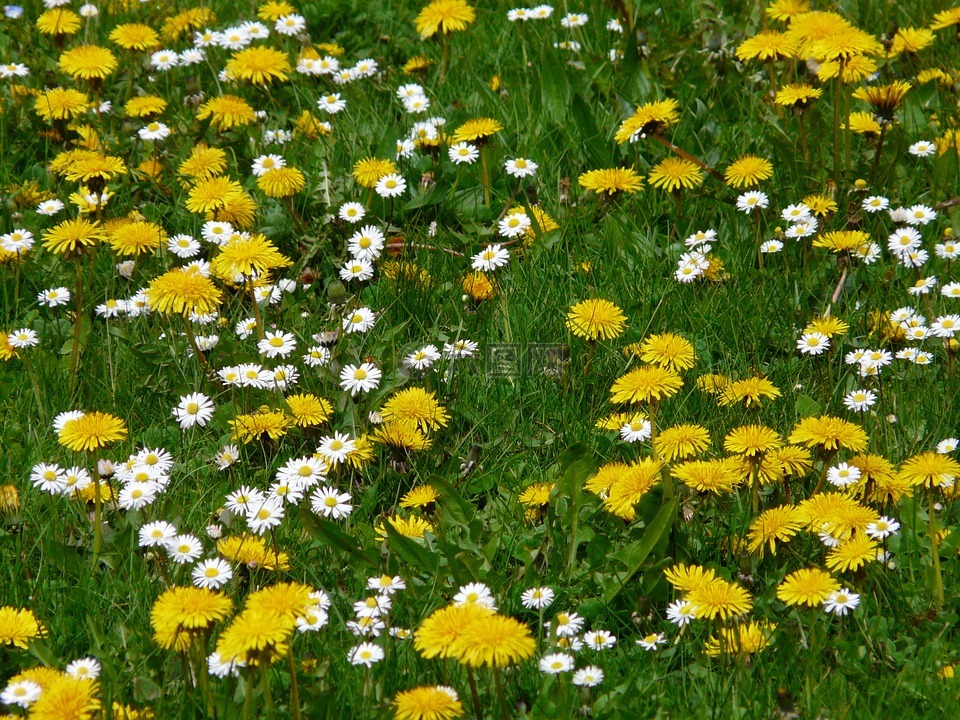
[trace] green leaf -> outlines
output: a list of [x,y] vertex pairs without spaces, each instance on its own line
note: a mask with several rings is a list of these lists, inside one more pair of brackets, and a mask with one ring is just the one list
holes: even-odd
[[438,554],[432,552],[412,539],[399,533],[390,522],[384,521],[383,526],[387,534],[388,547],[407,563],[432,577],[436,577],[439,571],[440,558]]
[[604,595],[604,602],[608,603],[615,599],[625,587],[627,582],[633,577],[664,535],[671,527],[676,516],[679,501],[674,497],[663,505],[640,539],[612,554],[611,557],[623,563],[627,568],[618,585],[610,587]]
[[578,93],[573,96],[571,114],[578,131],[578,141],[582,143],[592,167],[609,167],[612,163],[610,152],[598,128],[593,115],[583,97]]
[[438,504],[444,511],[444,515],[454,523],[466,527],[475,516],[475,507],[461,496],[454,486],[442,477],[435,474],[428,477],[428,482],[439,493]]
[[378,564],[375,556],[371,551],[362,549],[357,539],[346,533],[337,525],[314,514],[306,506],[301,506],[298,513],[299,518],[306,532],[312,537],[329,547],[349,554],[355,562],[375,568]]
[[796,412],[798,418],[803,418],[821,415],[821,407],[819,403],[807,395],[799,394],[796,397]]
[[540,65],[540,79],[542,104],[546,115],[559,122],[565,119],[570,103],[570,86],[565,69],[556,52],[545,43]]

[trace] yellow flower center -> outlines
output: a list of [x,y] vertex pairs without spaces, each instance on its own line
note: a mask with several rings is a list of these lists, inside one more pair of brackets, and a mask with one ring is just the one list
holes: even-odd
[[215,567],[208,567],[205,571],[205,576],[209,578],[214,578],[218,577],[219,573],[218,569]]
[[328,496],[324,501],[326,506],[331,508],[337,506],[337,499],[333,496]]
[[270,339],[269,344],[273,347],[282,347],[284,343],[282,337],[274,337]]
[[362,368],[358,368],[354,374],[354,379],[359,380],[364,380],[367,376],[367,371]]
[[195,414],[199,411],[199,406],[197,402],[192,402],[188,404],[186,409],[188,414]]

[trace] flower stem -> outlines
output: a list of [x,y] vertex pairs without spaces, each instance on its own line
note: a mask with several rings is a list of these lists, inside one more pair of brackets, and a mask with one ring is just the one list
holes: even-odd
[[255,670],[254,666],[248,666],[246,671],[245,684],[245,694],[243,706],[242,717],[243,720],[250,720],[253,703],[253,678]]
[[494,666],[493,671],[494,682],[501,714],[502,720],[509,720],[510,715],[507,703],[505,698],[500,670],[500,669]]
[[79,254],[75,257],[76,279],[76,290],[75,294],[76,298],[75,321],[70,360],[70,375],[71,389],[75,388],[78,381],[78,377],[77,373],[79,357],[79,349],[83,311],[82,303],[83,297],[82,293],[83,279],[82,271]]
[[491,199],[490,180],[488,162],[488,147],[485,142],[481,147],[480,151],[482,168],[482,181],[484,192],[485,205],[488,209],[491,205]]
[[257,301],[252,276],[247,280],[253,306],[253,312],[258,334],[258,339],[263,340],[264,338],[264,330],[263,323],[259,307]]
[[937,532],[935,518],[934,497],[932,491],[928,495],[928,519],[931,547],[931,557],[933,564],[934,577],[933,578],[933,589],[935,597],[935,602],[937,609],[942,607],[944,600],[944,594],[941,567],[939,553],[939,540]]
[[299,694],[299,690],[295,663],[292,651],[292,647],[288,644],[287,653],[287,660],[290,676],[291,702],[293,709],[293,715],[295,720],[301,720],[301,712]]
[[467,666],[467,676],[473,702],[474,706],[474,710],[477,720],[482,720],[483,716],[483,712],[472,667]]
[[662,145],[670,150],[678,156],[686,160],[695,164],[725,184],[726,181],[722,173],[716,170],[697,158],[667,140],[661,136],[655,134],[650,136]]
[[98,462],[95,453],[90,455],[92,462],[92,472],[94,488],[94,538],[92,563],[94,570],[97,566],[98,560],[102,544],[101,520],[102,514],[102,504],[100,476]]
[[888,123],[884,122],[881,126],[881,128],[875,153],[871,175],[870,183],[871,187],[875,183],[881,155],[883,148],[885,136],[888,128]]

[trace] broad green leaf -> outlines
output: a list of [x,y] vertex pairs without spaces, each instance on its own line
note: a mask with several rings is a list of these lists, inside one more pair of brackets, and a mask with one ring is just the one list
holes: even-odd
[[439,555],[432,552],[412,539],[399,533],[391,523],[384,521],[383,526],[387,534],[388,547],[407,563],[432,577],[436,577],[439,571],[440,559]]
[[673,498],[663,505],[640,539],[612,554],[611,557],[623,563],[628,568],[618,585],[612,587],[604,594],[604,601],[610,603],[625,588],[626,584],[640,568],[657,544],[672,525],[677,513],[679,499]]
[[796,397],[796,412],[798,418],[803,418],[815,416],[821,414],[821,407],[819,403],[807,395],[799,394]]
[[573,96],[571,114],[578,131],[578,140],[583,146],[593,167],[609,167],[612,163],[611,156],[608,146],[604,141],[595,121],[593,114],[582,96],[578,93]]
[[558,56],[557,52],[545,44],[540,63],[540,79],[542,103],[545,113],[554,120],[563,121],[569,109],[570,95],[570,86],[565,69]]
[[475,507],[461,496],[454,486],[442,477],[435,474],[428,477],[428,483],[436,489],[439,495],[438,503],[443,510],[445,515],[453,522],[466,527],[475,516]]
[[314,514],[306,506],[301,506],[298,513],[299,518],[305,530],[310,536],[331,548],[347,553],[358,563],[376,568],[378,564],[375,556],[371,551],[362,549],[357,539],[346,533],[337,525]]

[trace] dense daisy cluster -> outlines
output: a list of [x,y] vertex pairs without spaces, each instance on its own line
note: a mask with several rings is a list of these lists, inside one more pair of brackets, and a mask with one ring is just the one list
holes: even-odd
[[[371,2],[358,9],[270,0],[249,5],[47,1],[4,8],[0,48],[2,327],[0,331],[0,394],[9,479],[0,488],[1,556],[9,570],[0,593],[0,701],[11,716],[46,720],[175,717],[350,717],[443,720],[459,718],[705,716],[751,687],[774,683],[754,710],[790,717],[801,693],[811,718],[850,713],[847,686],[888,681],[934,708],[960,657],[955,618],[960,547],[957,377],[960,346],[958,51],[960,9],[900,8],[899,25],[876,27],[884,11],[855,13],[807,0],[775,0],[740,18],[705,6],[676,28],[669,12],[632,3],[475,7],[465,0]],[[708,687],[690,703],[669,687]]]

